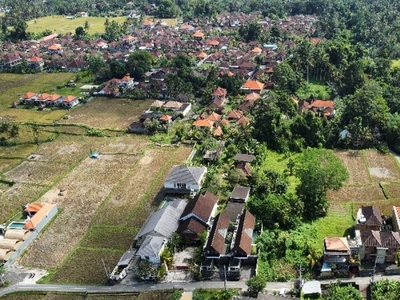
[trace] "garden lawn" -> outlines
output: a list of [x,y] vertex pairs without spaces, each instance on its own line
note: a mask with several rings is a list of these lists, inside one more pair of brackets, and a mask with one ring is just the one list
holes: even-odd
[[317,240],[313,242],[315,242],[315,247],[318,249],[322,247],[324,238],[327,237],[341,237],[345,236],[349,233],[351,228],[355,225],[355,221],[353,219],[351,210],[351,206],[347,205],[342,207],[340,213],[331,208],[326,216],[313,222],[316,226],[317,230]]
[[[104,17],[86,17],[82,18],[68,19],[64,16],[53,15],[32,20],[27,22],[28,26],[27,32],[38,33],[42,32],[46,30],[50,30],[54,33],[63,34],[71,33],[75,34],[75,29],[80,26],[84,27],[85,22],[88,21],[90,27],[88,31],[89,34],[100,34],[105,32],[105,28],[104,24],[107,18]],[[108,18],[110,22],[114,20],[121,24],[126,20],[126,17],[117,17],[115,18]]]

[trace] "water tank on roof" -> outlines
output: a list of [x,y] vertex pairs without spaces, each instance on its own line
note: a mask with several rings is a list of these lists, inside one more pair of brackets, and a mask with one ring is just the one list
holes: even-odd
[[359,221],[360,224],[364,224],[366,221],[366,217],[365,219],[364,215],[361,215],[358,221]]

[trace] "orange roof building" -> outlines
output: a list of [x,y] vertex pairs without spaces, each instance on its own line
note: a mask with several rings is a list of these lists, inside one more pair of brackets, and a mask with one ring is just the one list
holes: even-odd
[[44,221],[46,222],[43,223],[47,223],[46,220],[45,220],[53,210],[54,215],[57,208],[55,204],[35,204],[37,203],[34,204],[30,204],[25,210],[30,208],[31,205],[34,205],[32,209],[35,210],[41,206],[39,205],[42,205],[42,207],[34,213],[35,214],[31,217],[29,219],[23,228],[23,229],[30,230],[36,230],[40,223]]
[[211,128],[213,126],[214,122],[207,119],[200,119],[196,120],[193,124],[193,126],[198,127],[206,127]]
[[63,102],[68,103],[74,101],[76,101],[77,98],[78,97],[69,95],[63,99]]
[[216,40],[212,40],[208,42],[208,45],[213,46],[218,46],[219,44],[220,43]]
[[201,31],[196,31],[193,35],[194,38],[200,39],[204,38],[204,33],[200,32]]
[[312,102],[310,106],[312,107],[319,108],[334,108],[334,102],[329,100],[316,100]]
[[43,101],[47,100],[48,97],[50,97],[50,94],[46,93],[44,93],[40,95],[37,99],[39,101]]
[[241,89],[244,90],[248,91],[249,93],[253,92],[257,93],[261,93],[264,87],[264,84],[256,80],[248,80],[242,85]]
[[208,55],[204,52],[200,52],[197,56],[197,58],[202,59],[206,58],[207,56]]
[[216,137],[222,136],[223,134],[222,128],[219,126],[214,130],[213,135]]
[[37,95],[36,93],[32,92],[29,92],[25,93],[22,97],[22,99],[27,100],[31,99]]
[[59,44],[53,44],[49,46],[48,49],[50,51],[58,51],[62,49],[61,45]]
[[259,47],[256,47],[252,49],[251,52],[254,53],[260,54],[262,51]]
[[221,115],[218,114],[214,112],[212,112],[206,119],[211,121],[213,122],[217,122],[221,120]]

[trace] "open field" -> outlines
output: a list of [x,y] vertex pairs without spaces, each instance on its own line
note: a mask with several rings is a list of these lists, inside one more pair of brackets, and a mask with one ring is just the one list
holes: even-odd
[[[107,18],[101,17],[86,17],[82,18],[68,19],[64,16],[53,16],[49,16],[28,21],[28,27],[27,32],[38,33],[48,29],[59,34],[64,34],[71,33],[75,34],[75,29],[80,26],[84,27],[85,22],[88,21],[90,26],[88,33],[91,34],[100,33],[104,33],[105,29],[104,24]],[[108,18],[110,22],[114,20],[121,24],[125,21],[126,17],[117,17],[115,18]]]
[[335,151],[335,155],[339,157],[346,168],[349,174],[349,178],[345,185],[350,186],[354,185],[358,186],[370,183],[371,179],[363,154],[359,151]]
[[[136,234],[151,212],[157,208],[159,203],[163,198],[162,187],[165,177],[173,165],[184,162],[190,153],[191,148],[179,147],[181,148],[154,148],[148,149],[125,175],[111,192],[98,210],[86,234],[79,244],[75,251],[86,251],[90,249],[89,255],[95,259],[103,258],[110,269],[114,267],[119,258],[115,260],[114,253],[122,253],[129,249]],[[53,282],[75,282],[93,284],[104,282],[104,269],[100,267],[87,272],[87,266],[80,260],[75,259],[75,253],[62,264],[62,265],[49,280]]]
[[51,74],[47,73],[29,74],[19,75],[21,74],[0,74],[0,94],[2,95],[0,99],[0,117],[9,120],[17,122],[27,122],[50,123],[61,118],[68,111],[60,109],[39,111],[35,109],[26,109],[22,107],[17,109],[11,108],[11,104],[15,101],[19,101],[20,96],[29,91],[40,93],[46,92],[53,93],[57,91],[57,86],[62,85],[75,78],[77,74],[69,73],[61,73]]
[[92,100],[92,101],[74,109],[68,113],[68,118],[60,120],[59,123],[64,124],[68,123],[83,124],[98,128],[109,128],[113,129],[126,130],[131,123],[138,120],[142,113],[149,108],[149,106],[152,102],[152,100],[139,100],[117,99],[103,98],[99,97]]
[[[102,203],[113,188],[117,185],[119,181],[133,165],[137,158],[131,155],[101,155],[100,159],[94,159],[86,158],[54,187],[44,195],[39,201],[51,203],[56,203],[61,209],[60,215],[55,219],[50,227],[36,240],[35,244],[28,248],[28,254],[22,258],[22,263],[31,266],[42,268],[54,268],[58,266],[74,248],[85,234],[98,207]],[[58,196],[60,189],[65,189],[65,196]]]

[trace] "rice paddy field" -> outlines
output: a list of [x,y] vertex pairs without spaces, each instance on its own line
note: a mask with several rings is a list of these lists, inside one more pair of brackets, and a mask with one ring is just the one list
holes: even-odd
[[[27,32],[38,33],[42,32],[48,29],[55,33],[61,34],[74,33],[76,28],[80,26],[84,27],[86,20],[89,24],[88,34],[100,34],[105,32],[105,28],[104,24],[107,18],[104,17],[80,17],[73,19],[68,19],[64,16],[54,15],[31,20],[27,22],[28,26]],[[114,18],[108,18],[110,22],[114,20],[120,24],[121,24],[125,21],[126,17],[118,17]]]
[[[13,145],[0,147],[0,223],[5,222],[21,212],[21,206],[33,202],[53,203],[59,206],[59,214],[29,247],[19,259],[19,263],[28,267],[42,268],[50,271],[45,281],[57,283],[102,284],[106,278],[101,258],[111,270],[125,251],[129,249],[133,239],[151,211],[157,208],[163,197],[162,187],[164,179],[174,164],[184,163],[193,149],[186,147],[159,147],[154,145],[146,135],[126,134],[126,129],[131,122],[136,121],[152,100],[142,101],[96,98],[71,110],[51,110],[39,111],[35,109],[10,108],[9,104],[26,91],[51,92],[56,86],[67,82],[76,75],[66,73],[53,74],[19,75],[7,74],[0,90],[4,96],[0,101],[0,117],[8,122],[19,125],[19,134],[13,138],[3,134]],[[106,136],[90,136],[87,131],[92,128],[105,132]],[[40,295],[39,299],[62,299],[63,295]],[[99,158],[93,159],[89,156],[94,151],[99,153]],[[131,299],[142,299],[138,296]]]

